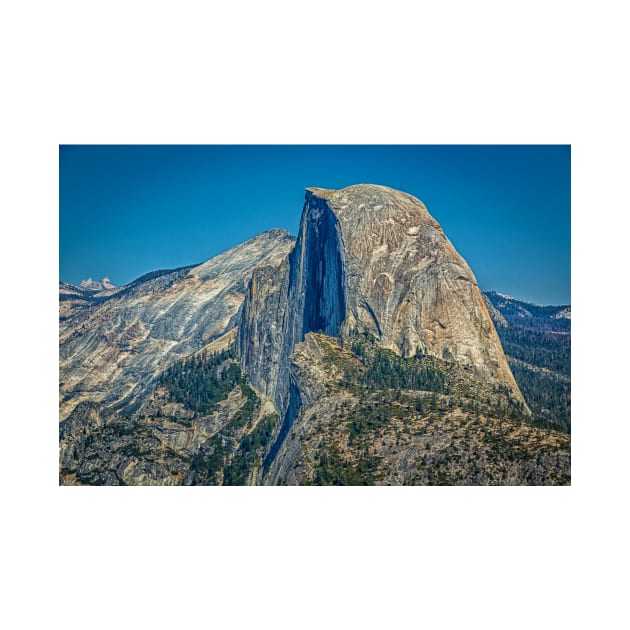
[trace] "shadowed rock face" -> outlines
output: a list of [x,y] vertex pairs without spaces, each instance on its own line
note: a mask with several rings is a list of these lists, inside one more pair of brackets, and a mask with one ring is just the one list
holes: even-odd
[[235,316],[243,301],[247,285],[256,267],[277,265],[284,259],[295,241],[285,230],[270,230],[200,265],[166,273],[120,288],[113,293],[99,294],[92,298],[79,288],[63,283],[59,286],[64,308],[60,326],[60,418],[65,418],[80,401],[91,401],[106,405],[131,404],[146,397],[152,389],[156,376],[170,364],[200,349],[232,328]]
[[422,202],[408,194],[377,185],[355,185],[338,191],[308,188],[297,242],[286,263],[269,273],[261,294],[261,283],[253,279],[244,308],[239,334],[242,364],[253,384],[273,399],[282,414],[289,404],[290,357],[296,344],[302,341],[308,332],[321,331],[333,336],[345,335],[356,328],[369,331],[377,337],[382,345],[405,357],[419,353],[453,361],[469,369],[486,382],[506,387],[517,400],[523,400],[506,361],[501,345],[472,271],[447,239],[441,227],[430,215]]
[[294,338],[299,341],[304,338],[305,334],[312,331],[321,331],[332,336],[337,336],[345,317],[344,274],[337,219],[325,202],[316,198],[311,198],[306,206],[296,247],[292,255],[292,273],[291,293],[292,303],[299,303],[303,297],[302,312],[294,317]]

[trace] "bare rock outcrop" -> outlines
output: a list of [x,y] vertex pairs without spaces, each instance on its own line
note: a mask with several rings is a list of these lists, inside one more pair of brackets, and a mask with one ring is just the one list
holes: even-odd
[[524,402],[507,362],[500,342],[473,273],[420,201],[411,195],[382,186],[356,185],[337,191],[308,187],[297,241],[287,260],[261,278],[255,276],[251,281],[240,321],[239,342],[241,362],[250,380],[276,402],[279,412],[284,413],[289,405],[290,358],[294,348],[309,332],[320,331],[332,336],[346,335],[357,329],[366,330],[375,335],[383,346],[404,357],[424,354],[455,362],[469,369],[484,381],[506,388],[514,399]]
[[156,273],[117,290],[111,295],[91,297],[83,290],[64,283],[60,288],[60,302],[65,308],[60,323],[60,418],[65,419],[80,401],[97,402],[110,407],[135,405],[148,396],[158,374],[170,364],[197,351],[232,328],[234,318],[243,301],[246,288],[254,270],[259,266],[273,266],[283,260],[295,242],[287,231],[276,229],[262,234],[197,266],[161,273]]
[[337,191],[309,189],[307,193],[307,211],[315,216],[330,212],[334,217],[325,220],[335,223],[343,269],[342,288],[345,299],[344,329],[348,330],[357,324],[377,335],[382,345],[407,358],[419,352],[471,366],[482,378],[506,385],[517,399],[521,397],[506,360],[500,343],[473,273],[449,241],[438,223],[431,216],[422,202],[408,194],[381,186],[357,185]]

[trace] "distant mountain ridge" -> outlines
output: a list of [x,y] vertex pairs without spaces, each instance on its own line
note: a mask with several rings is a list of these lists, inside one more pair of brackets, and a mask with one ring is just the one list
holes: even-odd
[[100,281],[95,281],[90,278],[80,281],[79,287],[84,290],[92,292],[103,291],[111,290],[116,288],[116,286],[112,284],[109,278],[105,277]]
[[497,320],[499,326],[510,324],[526,329],[537,330],[546,330],[552,332],[570,332],[571,306],[566,304],[554,306],[548,305],[541,305],[528,302],[494,291],[489,291],[484,294],[491,305],[500,312],[504,319]]
[[541,421],[557,425],[568,432],[571,428],[571,389],[570,385],[571,367],[571,305],[544,306],[523,301],[494,291],[484,293],[484,297],[500,338],[514,376],[530,408]]

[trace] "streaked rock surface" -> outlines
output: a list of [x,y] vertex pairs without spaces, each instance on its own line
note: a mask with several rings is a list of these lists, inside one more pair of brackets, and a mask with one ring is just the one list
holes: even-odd
[[352,186],[337,191],[308,187],[297,242],[286,263],[265,274],[264,283],[255,277],[251,282],[240,325],[238,338],[242,364],[252,383],[273,399],[282,414],[289,406],[289,362],[294,348],[308,332],[319,331],[334,336],[347,334],[357,328],[373,333],[383,346],[406,358],[421,353],[456,362],[473,370],[481,380],[508,388],[515,400],[523,401],[473,273],[448,240],[439,224],[431,217],[423,203],[410,195],[386,187],[366,184]]
[[276,265],[286,257],[294,242],[287,231],[276,229],[264,233],[197,266],[158,274],[150,274],[127,286],[105,292],[89,292],[84,288],[60,282],[60,418],[64,419],[80,401],[98,402],[106,406],[120,405],[128,408],[147,397],[158,374],[171,363],[200,349],[229,330],[244,298],[245,290],[254,270],[259,266]]

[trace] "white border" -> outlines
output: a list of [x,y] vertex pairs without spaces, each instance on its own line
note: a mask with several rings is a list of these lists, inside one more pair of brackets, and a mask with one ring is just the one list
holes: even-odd
[[[619,627],[622,618],[623,580],[615,577],[628,561],[622,488],[626,446],[625,362],[624,277],[618,277],[626,232],[616,227],[626,199],[627,100],[622,60],[629,58],[621,4],[605,1],[596,5],[535,1],[524,4],[499,2],[391,3],[322,2],[309,6],[285,2],[216,4],[196,2],[24,3],[3,10],[0,43],[5,61],[3,169],[3,328],[8,345],[3,438],[5,628],[64,624],[65,628],[183,627],[192,623],[228,627],[399,627],[416,624],[429,628]],[[239,143],[569,143],[573,148],[574,475],[572,488],[458,489],[77,489],[57,488],[56,420],[57,344],[57,148],[59,143]]]

